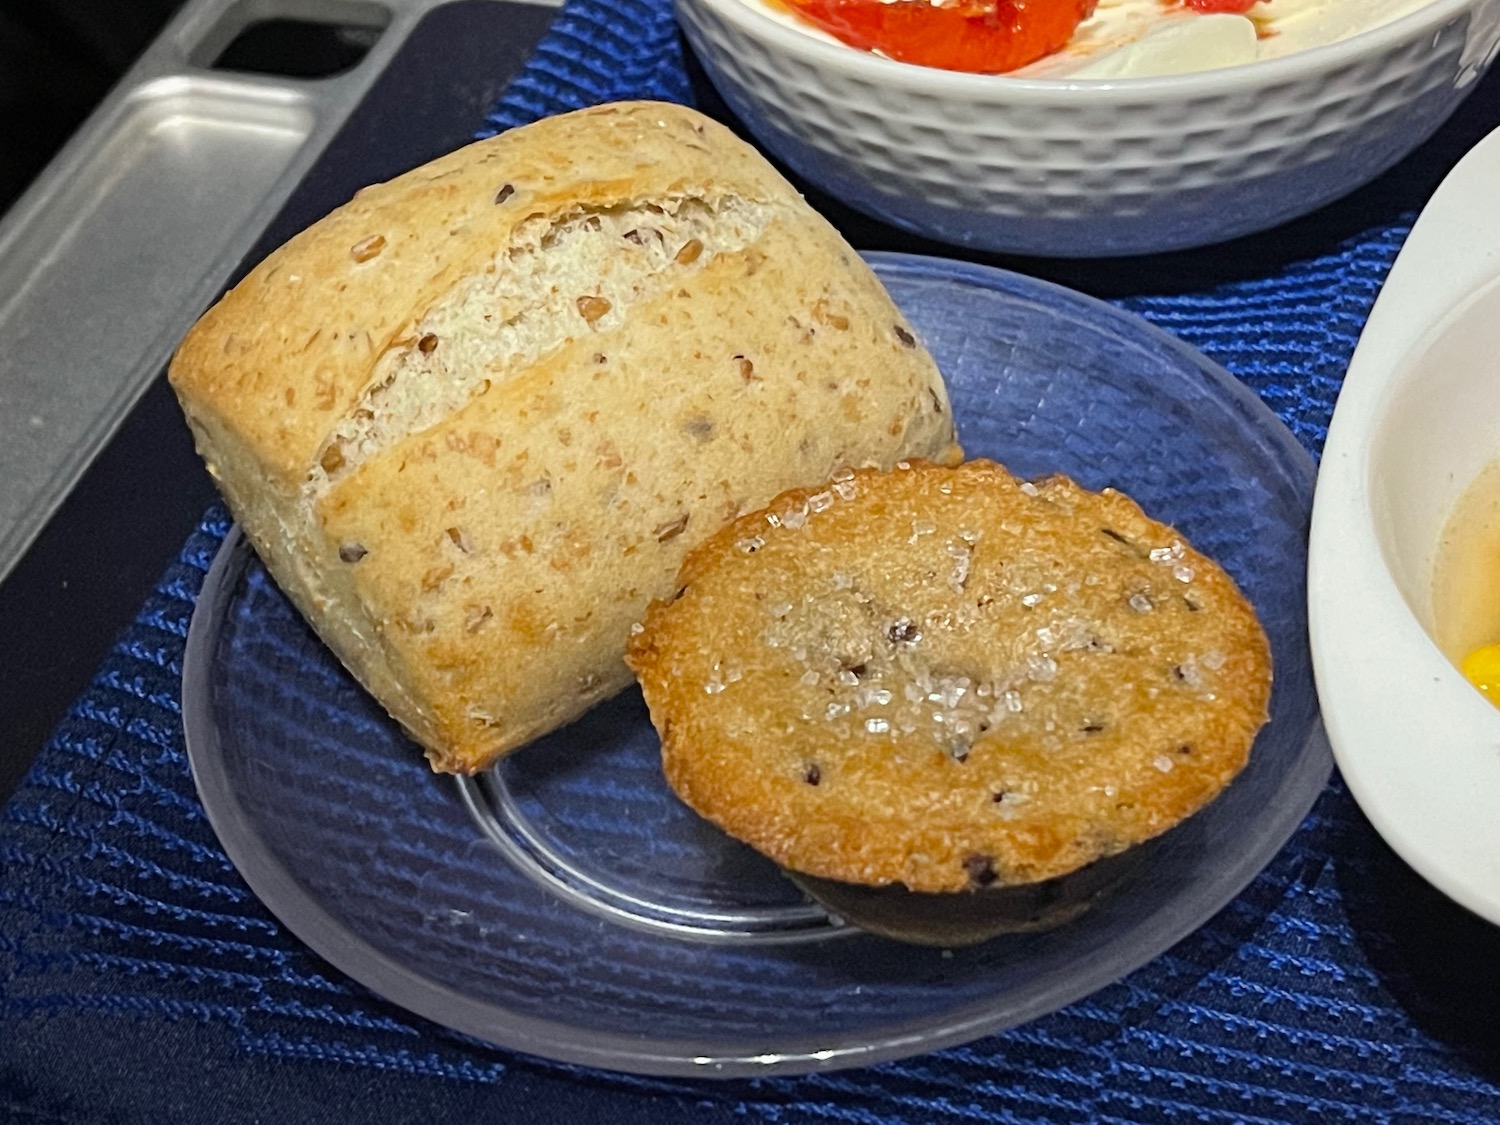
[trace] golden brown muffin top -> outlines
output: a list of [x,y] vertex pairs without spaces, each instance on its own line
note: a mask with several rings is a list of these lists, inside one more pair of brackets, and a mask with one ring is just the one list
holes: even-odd
[[687,555],[675,599],[653,603],[628,653],[662,739],[667,780],[690,807],[787,868],[823,878],[938,892],[1034,882],[1063,874],[1161,833],[1206,804],[1239,772],[1267,715],[1271,676],[1269,645],[1251,607],[1226,572],[1118,491],[1089,492],[1062,476],[1026,483],[991,461],[950,468],[918,462],[892,472],[850,471],[824,486],[786,491],[763,510],[738,519]]

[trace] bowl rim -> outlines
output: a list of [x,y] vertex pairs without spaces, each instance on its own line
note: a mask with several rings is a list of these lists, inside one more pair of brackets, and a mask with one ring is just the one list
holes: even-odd
[[711,10],[753,37],[767,42],[775,49],[841,75],[895,88],[921,87],[927,93],[964,101],[1042,105],[1088,93],[1105,101],[1172,100],[1209,95],[1230,96],[1272,85],[1304,80],[1390,51],[1395,45],[1453,20],[1462,12],[1477,9],[1490,0],[1431,0],[1421,7],[1387,23],[1336,42],[1274,58],[1234,66],[1177,75],[1113,79],[1043,78],[952,71],[903,62],[824,40],[782,24],[756,8],[750,0],[674,0],[678,10],[697,4]]

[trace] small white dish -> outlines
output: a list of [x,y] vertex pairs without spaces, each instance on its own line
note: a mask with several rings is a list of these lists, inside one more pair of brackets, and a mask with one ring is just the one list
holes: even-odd
[[1431,590],[1434,556],[1445,519],[1462,492],[1500,452],[1500,208],[1500,134],[1498,130],[1475,147],[1444,181],[1417,221],[1382,290],[1351,361],[1329,430],[1317,487],[1310,542],[1309,616],[1316,681],[1337,764],[1359,804],[1383,837],[1406,862],[1452,899],[1494,923],[1500,921],[1500,711],[1469,685],[1432,639]]
[[1433,133],[1473,89],[1500,50],[1500,0],[1432,0],[1412,13],[1339,42],[1245,65],[1197,73],[1113,80],[1031,78],[954,72],[903,63],[808,34],[744,0],[675,0],[683,31],[717,90],[761,145],[808,183],[848,206],[908,232],[975,250],[1066,257],[1093,257],[1165,252],[1213,243],[1275,226],[1348,194],[1397,162]]

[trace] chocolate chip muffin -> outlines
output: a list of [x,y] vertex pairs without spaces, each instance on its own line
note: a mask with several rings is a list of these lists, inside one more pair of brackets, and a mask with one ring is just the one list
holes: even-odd
[[1118,491],[1090,492],[1061,476],[1028,483],[991,461],[952,467],[904,461],[895,471],[846,471],[824,486],[786,491],[765,508],[732,522],[686,556],[673,598],[654,602],[634,634],[628,654],[661,737],[665,777],[689,807],[815,886],[820,881],[937,895],[1046,885],[1157,836],[1211,801],[1239,773],[1268,714],[1271,676],[1269,644],[1250,604],[1225,571]]

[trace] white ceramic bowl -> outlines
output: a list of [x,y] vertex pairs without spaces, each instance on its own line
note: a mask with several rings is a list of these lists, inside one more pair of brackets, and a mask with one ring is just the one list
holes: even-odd
[[1309,555],[1309,622],[1316,678],[1327,730],[1341,771],[1365,813],[1398,854],[1446,894],[1494,923],[1500,916],[1500,712],[1464,680],[1431,639],[1433,558],[1443,524],[1456,499],[1489,462],[1500,459],[1500,208],[1500,135],[1499,131],[1480,144],[1450,174],[1424,211],[1391,271],[1351,361],[1329,431],[1317,486]]
[[1500,0],[1435,0],[1417,12],[1339,43],[1245,66],[1171,77],[1112,81],[1030,80],[949,72],[902,63],[828,42],[783,25],[743,0],[676,0],[680,24],[718,90],[763,146],[812,184],[868,214],[914,233],[975,249],[1073,257],[1155,252],[1198,246],[1263,229],[1302,215],[1361,186],[1409,152],[1445,120],[1492,61],[1500,41]]

